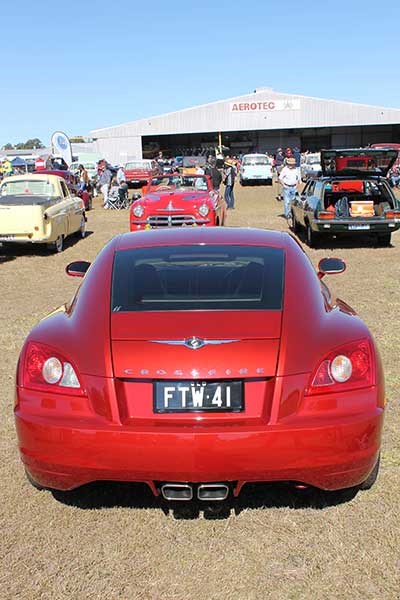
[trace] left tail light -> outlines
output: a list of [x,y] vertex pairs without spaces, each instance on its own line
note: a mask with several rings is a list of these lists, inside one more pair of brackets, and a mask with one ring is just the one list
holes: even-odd
[[308,395],[332,393],[370,387],[375,384],[375,369],[372,348],[369,340],[365,339],[350,343],[336,349],[327,355],[320,363],[312,375],[309,386],[304,394]]
[[61,394],[84,395],[84,390],[77,370],[70,360],[54,349],[44,344],[36,342],[29,342],[27,348],[22,366],[22,375],[21,379],[24,387],[42,391],[50,391]]

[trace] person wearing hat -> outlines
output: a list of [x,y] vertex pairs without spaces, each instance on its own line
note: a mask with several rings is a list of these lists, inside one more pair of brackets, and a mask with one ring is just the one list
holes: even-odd
[[233,163],[228,157],[225,161],[224,170],[224,177],[223,182],[225,186],[225,191],[224,196],[226,204],[228,209],[234,209],[234,195],[233,191],[235,180],[236,171]]
[[292,157],[286,158],[286,163],[280,172],[279,179],[283,186],[284,214],[287,219],[290,214],[291,207],[291,202],[294,198],[296,193],[298,184],[300,184],[301,180],[299,172],[296,166],[296,159]]

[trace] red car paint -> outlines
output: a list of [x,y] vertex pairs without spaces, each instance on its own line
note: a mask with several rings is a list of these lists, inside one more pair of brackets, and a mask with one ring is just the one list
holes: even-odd
[[[148,183],[153,173],[153,169],[149,168],[139,167],[141,161],[131,161],[126,163],[124,168],[125,178],[126,183],[130,186],[136,186],[140,187]],[[139,165],[131,169],[129,165],[134,165]],[[144,165],[149,161],[146,161],[142,164]]]
[[[146,229],[181,226],[215,226],[224,224],[226,213],[226,204],[219,191],[213,190],[210,177],[206,176],[173,174],[167,175],[153,176],[144,191],[144,196],[132,203],[130,210],[130,231],[139,231]],[[188,186],[177,187],[172,183],[177,180],[184,182],[204,182],[204,189],[198,189]],[[202,206],[208,206],[208,214],[202,215],[199,211]],[[143,207],[143,213],[139,216],[135,214],[136,207]]]
[[[299,244],[287,233],[235,228],[184,228],[122,235],[111,240],[91,266],[71,303],[43,320],[30,332],[21,353],[17,375],[15,417],[21,458],[30,476],[44,487],[67,490],[95,480],[145,481],[157,495],[161,482],[230,482],[236,496],[245,482],[289,481],[331,490],[360,485],[374,469],[379,453],[384,407],[384,382],[380,359],[368,328],[343,301],[331,303],[326,289]],[[179,247],[198,245],[282,247],[285,257],[283,309],[270,311],[201,310],[168,312],[110,313],[110,294],[115,253],[134,248],[170,246]],[[185,380],[189,377],[200,380],[227,378],[244,381],[246,403],[242,413],[153,413],[153,380]],[[354,384],[351,390],[338,384],[313,394],[309,392],[322,363],[335,351],[360,343],[369,348],[371,362],[368,381]],[[32,344],[45,346],[76,369],[80,387],[72,390],[34,384],[34,373],[26,371],[26,360]],[[150,339],[180,339],[194,335],[204,338],[236,338],[239,343],[207,346],[196,351],[180,346],[151,344]]]

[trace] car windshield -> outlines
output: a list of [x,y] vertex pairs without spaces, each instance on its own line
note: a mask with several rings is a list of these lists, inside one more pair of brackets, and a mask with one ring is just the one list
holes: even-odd
[[150,184],[153,190],[172,189],[180,189],[193,190],[208,191],[208,184],[206,176],[186,175],[175,175],[173,176],[160,176],[152,178]]
[[281,248],[206,245],[175,247],[158,247],[117,251],[114,261],[111,306],[113,312],[192,310],[224,310],[231,309],[282,310],[284,271],[284,252]]
[[270,165],[268,157],[264,156],[254,156],[252,157],[248,156],[243,158],[242,165],[245,166],[266,165]]
[[24,197],[29,196],[39,196],[52,197],[56,195],[56,192],[53,183],[46,179],[20,179],[14,181],[12,180],[3,182],[0,187],[0,199],[3,200],[8,197],[13,196],[20,196]]
[[151,168],[151,163],[145,163],[137,161],[134,161],[126,163],[125,168],[127,170],[150,170]]

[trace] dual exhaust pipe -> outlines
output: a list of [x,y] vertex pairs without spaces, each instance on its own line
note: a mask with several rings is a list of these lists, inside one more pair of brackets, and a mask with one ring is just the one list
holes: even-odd
[[199,484],[197,487],[190,484],[172,483],[166,483],[161,486],[161,493],[164,499],[170,501],[189,501],[193,499],[196,491],[196,495],[197,499],[203,501],[223,501],[228,497],[230,489],[228,484],[220,483]]

